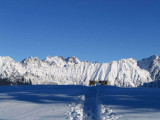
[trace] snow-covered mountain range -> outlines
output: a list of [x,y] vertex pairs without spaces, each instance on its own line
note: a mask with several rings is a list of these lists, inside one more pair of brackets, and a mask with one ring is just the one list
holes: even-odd
[[0,85],[8,85],[13,84],[11,85],[22,84],[31,84],[35,85],[40,84],[55,84],[66,85],[70,84],[79,85],[89,85],[89,81],[92,80],[109,81],[110,85],[112,85],[124,87],[133,87],[142,86],[147,83],[151,83],[160,79],[160,60],[159,56],[155,55],[137,62],[135,59],[130,58],[126,59],[122,59],[118,61],[114,61],[107,63],[92,63],[85,61],[80,61],[78,58],[74,57],[70,57],[66,59],[62,57],[57,56],[53,57],[48,56],[43,60],[41,60],[36,57],[32,57],[25,59],[21,62],[15,62],[12,58],[8,57],[0,57]]

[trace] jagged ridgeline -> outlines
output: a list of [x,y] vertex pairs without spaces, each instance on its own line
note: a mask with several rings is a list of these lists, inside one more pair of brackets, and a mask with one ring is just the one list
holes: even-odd
[[131,58],[126,59],[122,59],[118,61],[114,61],[107,63],[97,63],[99,62],[92,63],[85,61],[81,61],[77,58],[73,56],[66,59],[62,57],[57,56],[53,57],[48,56],[43,60],[41,60],[36,57],[32,57],[25,59],[21,62],[15,62],[12,58],[8,57],[0,57],[0,85],[22,85],[29,84],[36,85],[40,84],[59,85],[89,85],[89,84],[91,80],[96,81],[108,81],[109,84],[114,86],[125,87],[151,86],[158,86],[160,77],[160,60],[159,56],[155,55],[141,61],[138,61],[138,65],[136,60]]
[[148,87],[148,85],[152,87],[156,87],[159,86],[160,88],[160,57],[157,55],[155,55],[148,58],[144,59],[143,59],[140,61],[138,61],[138,67],[139,65],[141,69],[144,69],[150,72],[151,77],[153,80],[153,82],[149,83],[145,83],[145,85],[147,85]]

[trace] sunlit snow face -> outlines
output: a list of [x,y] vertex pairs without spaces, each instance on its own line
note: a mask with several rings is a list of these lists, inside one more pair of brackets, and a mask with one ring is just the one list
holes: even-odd
[[127,59],[123,59],[118,61],[112,61],[114,62],[99,64],[101,63],[93,63],[82,61],[82,62],[77,59],[79,58],[74,57],[70,57],[66,59],[62,57],[54,56],[56,57],[48,57],[44,60],[43,61],[35,57],[31,57],[26,59],[22,62],[20,63],[16,62],[11,59],[7,58],[1,58],[0,61],[0,72],[1,78],[14,78],[15,82],[19,79],[16,79],[19,76],[24,78],[24,81],[30,81],[34,84],[52,84],[50,83],[59,84],[73,84],[78,85],[76,84],[89,85],[89,80],[108,81],[109,81],[111,86],[112,85],[127,87],[135,87],[143,84],[144,83],[151,82],[152,80],[150,77],[150,73],[145,70],[141,69],[137,65],[137,61],[131,58]]

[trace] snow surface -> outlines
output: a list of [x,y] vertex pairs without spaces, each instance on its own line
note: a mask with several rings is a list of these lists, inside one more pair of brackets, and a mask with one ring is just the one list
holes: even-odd
[[112,120],[159,120],[160,116],[160,89],[156,88],[122,88],[107,86],[95,86],[93,87],[68,85],[60,86],[55,85],[51,86],[47,85],[38,85],[40,86],[34,85],[36,86],[10,86],[0,87],[0,119],[3,120],[63,120]]
[[160,57],[158,55],[154,55],[150,57],[142,60],[140,61],[138,61],[138,66],[139,64],[140,68],[144,69],[150,72],[151,73],[151,77],[156,83],[157,81],[157,85],[159,81],[159,85],[156,86],[160,86]]
[[51,57],[49,56],[44,59],[46,60],[41,60],[36,57],[32,57],[24,59],[22,62],[15,62],[12,58],[8,57],[0,57],[0,79],[7,79],[13,83],[20,82],[32,83],[34,85],[42,84],[75,85],[89,85],[89,81],[91,80],[104,81],[109,81],[110,85],[113,85],[123,87],[134,87],[141,86],[145,83],[148,83],[153,81],[150,76],[150,73],[146,70],[142,69],[137,65],[137,61],[136,60],[131,58],[119,60],[120,61],[114,61],[107,63],[92,63],[84,61],[80,61],[78,58],[74,57],[70,57],[66,59],[62,57],[57,57],[59,56]]

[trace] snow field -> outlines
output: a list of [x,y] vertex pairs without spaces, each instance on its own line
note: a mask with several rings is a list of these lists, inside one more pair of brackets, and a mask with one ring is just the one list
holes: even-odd
[[159,120],[160,116],[160,101],[159,103],[160,95],[160,89],[156,88],[122,88],[107,86],[94,86],[92,87],[82,86],[66,85],[62,86],[54,85],[53,86],[49,85],[43,85],[37,86],[14,86],[0,87],[0,119],[3,120],[45,120],[104,120]]

